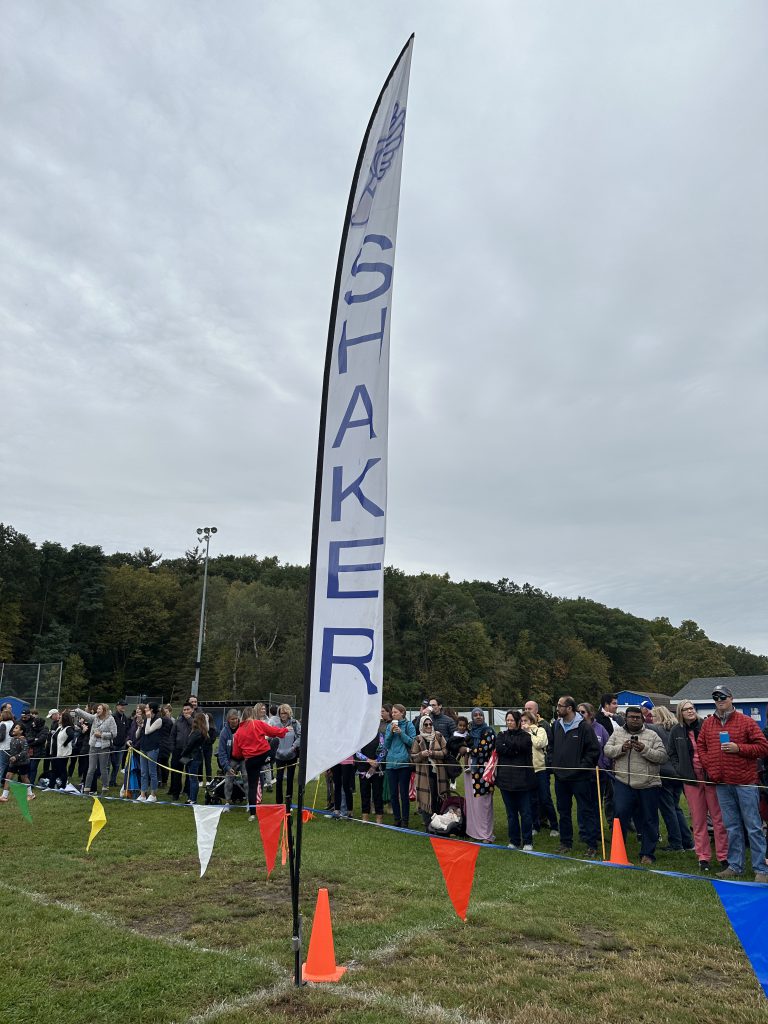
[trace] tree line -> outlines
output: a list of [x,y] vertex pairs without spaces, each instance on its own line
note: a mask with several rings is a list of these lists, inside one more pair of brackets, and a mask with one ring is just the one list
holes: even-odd
[[[594,702],[604,690],[628,688],[673,694],[692,677],[768,673],[768,657],[714,642],[690,619],[674,627],[667,618],[645,619],[583,597],[561,598],[513,580],[454,582],[446,575],[411,575],[389,566],[385,571],[384,695],[412,706],[426,694],[438,693],[447,705],[511,706],[532,697],[548,710],[556,693],[569,692]],[[194,673],[201,596],[203,553],[197,546],[180,558],[166,559],[147,546],[138,552],[105,554],[100,546],[76,544],[69,548],[50,540],[38,545],[11,526],[0,524],[0,662],[64,662],[63,703],[73,703],[94,693],[114,699],[125,693],[157,693],[175,701],[187,693]],[[211,558],[200,694],[206,700],[250,700],[270,693],[302,693],[309,567],[282,563],[277,557],[221,555]]]

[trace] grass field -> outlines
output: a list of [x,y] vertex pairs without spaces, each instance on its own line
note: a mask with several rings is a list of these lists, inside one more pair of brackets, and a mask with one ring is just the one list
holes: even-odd
[[[91,800],[43,793],[31,806],[34,823],[29,826],[12,803],[0,808],[2,922],[4,934],[0,1014],[4,1024],[97,1024],[180,1024],[320,1021],[328,1024],[442,1022],[561,1022],[615,1020],[748,1024],[767,1021],[768,1005],[710,884],[564,859],[544,859],[502,849],[481,849],[466,925],[454,915],[432,848],[422,833],[404,834],[359,823],[316,818],[305,827],[302,882],[306,950],[317,887],[330,888],[337,961],[350,969],[339,984],[295,990],[292,985],[291,921],[287,865],[267,879],[258,831],[241,810],[223,816],[207,875],[200,879],[193,816],[188,808],[105,801],[108,823],[86,855]],[[694,855],[661,854],[658,867],[694,871]],[[553,851],[557,840],[537,837],[539,849]],[[497,808],[497,836],[506,836],[500,804]]]

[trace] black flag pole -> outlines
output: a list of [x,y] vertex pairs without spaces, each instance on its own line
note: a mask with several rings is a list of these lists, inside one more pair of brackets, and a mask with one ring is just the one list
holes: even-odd
[[326,349],[321,402],[311,540],[310,573],[307,606],[307,624],[297,800],[297,811],[294,842],[290,798],[286,800],[293,925],[292,946],[294,953],[295,986],[302,986],[302,921],[299,904],[300,876],[302,845],[304,796],[306,785],[306,764],[310,714],[311,682],[318,545],[328,398],[341,278],[351,219],[364,156],[369,143],[370,135],[384,95],[401,61],[415,38],[412,34],[398,56],[380,92],[370,117],[359,152],[351,185],[343,226],[333,290]]

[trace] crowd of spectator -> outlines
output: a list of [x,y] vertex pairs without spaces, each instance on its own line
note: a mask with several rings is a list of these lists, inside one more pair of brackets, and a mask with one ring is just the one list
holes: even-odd
[[[603,694],[599,709],[565,694],[557,700],[554,719],[545,720],[533,699],[506,714],[504,728],[497,733],[478,706],[466,717],[451,713],[437,696],[425,701],[413,722],[402,705],[384,703],[376,736],[325,774],[328,809],[334,819],[353,817],[355,793],[359,787],[362,820],[382,823],[388,806],[396,827],[409,828],[412,801],[426,830],[439,832],[446,822],[456,823],[458,833],[483,842],[494,841],[494,793],[501,791],[510,848],[533,851],[536,836],[546,829],[564,855],[574,847],[573,808],[584,858],[597,858],[602,820],[608,830],[617,819],[625,836],[636,831],[642,865],[653,865],[660,842],[659,817],[665,824],[668,852],[695,851],[701,872],[712,871],[712,839],[721,878],[741,878],[748,844],[755,881],[768,882],[764,820],[768,820],[768,733],[734,707],[732,691],[720,686],[713,693],[715,713],[702,721],[691,701],[680,702],[676,717],[667,707],[631,706],[620,716],[615,694]],[[51,709],[46,718],[28,708],[15,721],[10,705],[0,708],[0,802],[7,801],[12,780],[32,786],[109,795],[112,789],[139,802],[157,802],[160,786],[171,800],[195,804],[204,778],[207,801],[222,802],[225,808],[240,799],[254,821],[256,804],[274,789],[276,802],[292,801],[302,730],[288,704],[229,710],[219,736],[212,716],[190,695],[176,718],[170,705],[139,704],[129,717],[125,701],[65,710]],[[689,809],[690,825],[680,804],[683,794]],[[456,783],[463,777],[463,797]]]

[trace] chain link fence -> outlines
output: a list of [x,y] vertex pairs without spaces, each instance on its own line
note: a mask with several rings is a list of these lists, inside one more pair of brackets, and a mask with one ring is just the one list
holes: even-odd
[[13,697],[26,702],[40,710],[42,714],[46,714],[48,709],[59,706],[63,668],[63,662],[49,663],[33,663],[23,664],[2,662],[0,666],[0,697],[6,698]]

